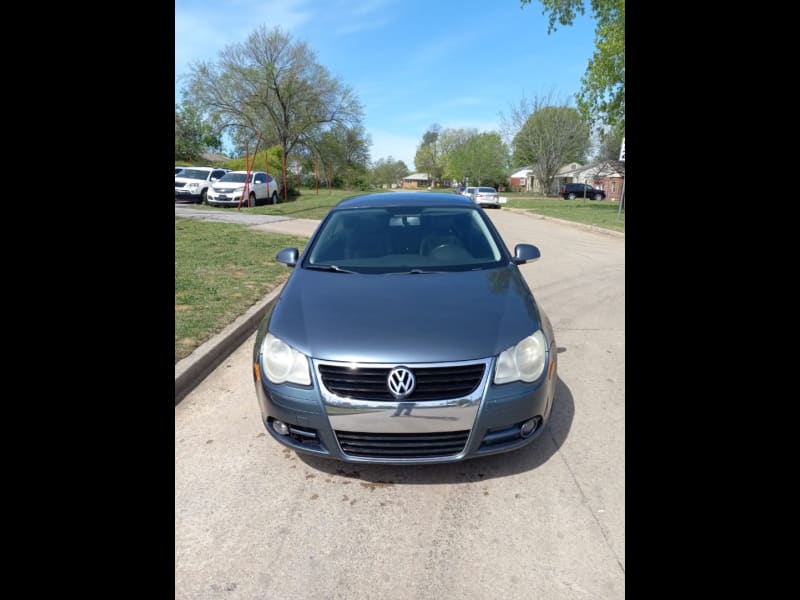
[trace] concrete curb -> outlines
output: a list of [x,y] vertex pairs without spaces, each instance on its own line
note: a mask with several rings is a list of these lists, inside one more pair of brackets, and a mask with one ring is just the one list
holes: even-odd
[[280,284],[262,300],[247,311],[219,333],[204,343],[189,355],[175,365],[175,406],[204,379],[258,328],[259,324],[282,289],[284,284]]

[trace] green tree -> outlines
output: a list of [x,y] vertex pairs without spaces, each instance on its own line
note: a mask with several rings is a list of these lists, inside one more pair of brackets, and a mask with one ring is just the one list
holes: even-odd
[[[590,0],[592,15],[596,21],[595,38],[595,51],[581,80],[582,87],[576,98],[577,106],[584,118],[592,125],[601,122],[611,127],[620,136],[624,135],[625,119],[625,0]],[[563,26],[570,26],[578,14],[585,14],[586,0],[537,0],[543,7],[542,14],[549,15],[548,34],[556,30],[556,22]],[[533,0],[520,0],[521,7],[530,4]]]
[[616,129],[609,129],[605,131],[602,130],[598,132],[599,144],[598,151],[596,157],[597,162],[611,160],[616,162],[619,158],[623,137]]
[[448,155],[448,171],[456,180],[476,185],[489,185],[497,187],[505,182],[508,169],[508,151],[499,134],[495,132],[489,132],[471,135],[453,147]]
[[415,167],[417,171],[427,173],[433,183],[440,182],[444,169],[438,141],[441,131],[441,126],[438,124],[433,124],[425,133],[421,142],[417,149],[415,156]]
[[410,174],[408,167],[402,160],[395,160],[391,155],[387,159],[382,158],[378,160],[370,170],[370,177],[373,184],[380,186],[400,183],[403,178]]
[[349,127],[342,125],[336,125],[326,131],[322,132],[318,139],[309,141],[305,157],[305,164],[306,170],[313,170],[314,161],[318,159],[320,164],[324,165],[326,174],[330,168],[339,182],[347,188],[363,187],[369,167],[369,147],[372,143],[369,135],[365,133],[364,128],[360,125]]
[[590,146],[590,129],[576,108],[556,104],[547,96],[543,99],[537,98],[531,101],[522,100],[518,107],[512,107],[510,117],[501,116],[507,135],[512,138],[512,155],[516,165],[531,164],[533,173],[543,190],[548,194],[556,173],[560,167],[569,162],[583,162]]
[[214,133],[213,128],[203,117],[201,110],[195,105],[184,99],[181,104],[175,104],[175,162],[195,162],[200,160],[203,153],[209,150],[217,150],[221,148],[221,142],[220,137]]
[[322,132],[334,126],[356,126],[361,124],[362,107],[351,89],[329,73],[316,59],[316,55],[306,43],[297,41],[278,27],[268,30],[262,25],[249,35],[244,43],[228,45],[220,53],[217,61],[197,61],[190,66],[189,91],[195,101],[209,113],[218,130],[228,130],[240,151],[243,143],[249,143],[251,153],[257,144],[261,147],[279,144],[287,160],[301,150],[310,150],[315,140],[319,140]]
[[474,128],[450,128],[442,130],[439,140],[440,153],[443,170],[443,180],[451,181],[455,180],[463,184],[466,174],[463,169],[463,165],[457,162],[453,164],[453,158],[457,149],[471,138],[478,135],[478,130]]

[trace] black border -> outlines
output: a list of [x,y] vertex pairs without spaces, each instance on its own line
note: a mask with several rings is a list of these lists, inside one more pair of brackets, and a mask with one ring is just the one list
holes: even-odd
[[25,151],[39,163],[55,168],[33,171],[53,193],[40,195],[31,181],[32,202],[22,199],[19,219],[9,220],[24,226],[16,235],[24,241],[19,262],[32,300],[20,303],[11,320],[27,320],[26,347],[38,347],[25,358],[36,370],[27,381],[44,385],[24,386],[25,420],[6,421],[20,438],[19,455],[27,464],[17,490],[23,491],[19,523],[21,544],[16,551],[37,565],[35,578],[21,579],[24,586],[102,596],[121,592],[142,598],[172,597],[174,588],[174,209],[161,198],[173,157],[174,141],[167,136],[174,124],[174,5],[159,8],[130,6],[97,21],[75,13],[74,7],[48,9],[51,20],[35,19],[37,40],[47,39],[46,49],[38,49],[48,68],[28,69],[27,99],[33,94],[48,107],[30,118],[37,129],[24,135]]

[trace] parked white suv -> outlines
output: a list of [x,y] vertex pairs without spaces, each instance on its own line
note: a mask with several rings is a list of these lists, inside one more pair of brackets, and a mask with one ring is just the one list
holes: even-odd
[[188,200],[197,203],[205,203],[207,193],[213,183],[223,176],[227,171],[227,169],[207,167],[186,167],[175,176],[175,199]]
[[[241,200],[242,206],[248,206],[248,198],[242,198],[247,175],[246,171],[230,171],[212,185],[207,194],[207,203],[212,206],[238,206]],[[249,206],[255,206],[262,204],[278,204],[278,188],[277,183],[273,177],[262,171],[251,171],[249,185]]]

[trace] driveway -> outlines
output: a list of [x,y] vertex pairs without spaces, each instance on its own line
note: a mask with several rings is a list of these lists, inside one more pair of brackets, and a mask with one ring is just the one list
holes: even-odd
[[[276,444],[265,432],[257,404],[250,365],[254,335],[249,338],[175,408],[175,598],[293,598],[406,599],[449,598],[623,599],[625,595],[625,376],[624,353],[625,325],[624,238],[504,210],[489,210],[490,215],[510,248],[522,241],[538,245],[542,259],[521,267],[536,297],[553,322],[559,351],[559,386],[550,427],[537,442],[517,452],[455,464],[406,467],[345,464],[297,454]],[[255,226],[278,226],[269,220]]]

